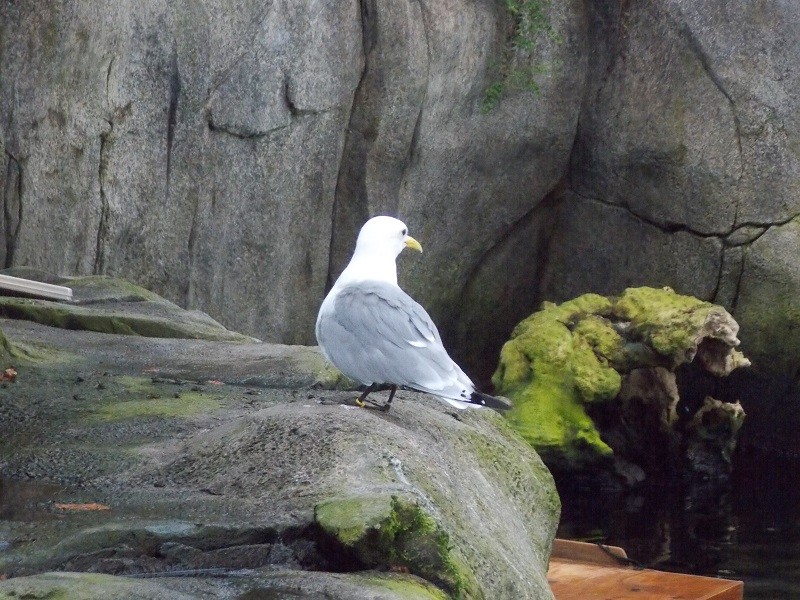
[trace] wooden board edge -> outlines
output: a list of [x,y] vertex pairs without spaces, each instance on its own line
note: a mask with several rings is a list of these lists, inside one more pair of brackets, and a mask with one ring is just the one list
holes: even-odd
[[72,301],[73,297],[73,292],[71,288],[7,275],[0,274],[0,288],[48,299]]
[[594,564],[619,567],[627,565],[627,555],[624,549],[616,546],[600,545],[592,543],[556,538],[553,543],[551,555],[551,559],[569,560]]

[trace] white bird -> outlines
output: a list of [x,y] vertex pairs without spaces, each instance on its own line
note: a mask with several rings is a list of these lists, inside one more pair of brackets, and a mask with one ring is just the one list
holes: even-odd
[[485,406],[503,410],[511,406],[506,400],[478,392],[470,379],[449,356],[443,345],[437,328],[425,310],[397,285],[396,257],[407,247],[422,252],[421,244],[409,235],[407,226],[400,220],[386,216],[378,216],[369,220],[361,229],[352,258],[322,303],[316,322],[316,337],[325,357],[347,376],[368,386],[356,402],[363,407],[367,395],[379,387],[388,385],[391,390],[388,402],[380,408],[387,411],[399,385],[436,395],[455,407]]

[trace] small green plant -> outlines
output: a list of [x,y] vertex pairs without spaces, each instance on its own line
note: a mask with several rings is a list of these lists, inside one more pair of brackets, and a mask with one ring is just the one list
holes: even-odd
[[559,39],[550,22],[547,9],[550,5],[550,0],[502,0],[506,10],[513,20],[512,31],[505,46],[498,69],[500,79],[490,84],[485,91],[482,106],[482,112],[487,113],[493,110],[508,90],[526,90],[536,94],[541,91],[537,81],[537,76],[545,72],[546,68],[541,64],[532,64],[530,59],[538,38],[543,33],[555,40]]

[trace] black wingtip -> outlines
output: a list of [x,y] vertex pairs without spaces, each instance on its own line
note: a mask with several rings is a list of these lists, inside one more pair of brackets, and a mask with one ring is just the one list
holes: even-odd
[[475,391],[470,397],[470,402],[475,404],[502,411],[509,410],[512,406],[511,402],[506,398],[499,396],[493,396]]

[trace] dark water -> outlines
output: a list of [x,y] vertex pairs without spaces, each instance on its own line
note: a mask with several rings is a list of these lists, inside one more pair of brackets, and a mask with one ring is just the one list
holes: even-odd
[[732,480],[727,483],[655,483],[632,492],[602,492],[587,485],[577,486],[565,481],[558,482],[563,506],[559,537],[606,543],[623,547],[630,558],[648,567],[664,570],[744,580],[746,600],[800,599],[800,463],[753,457],[737,457]]

